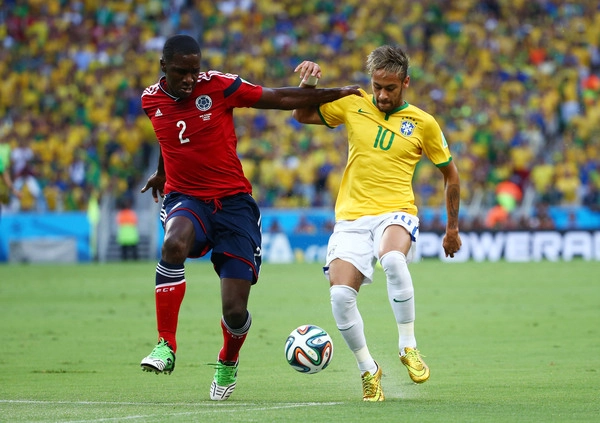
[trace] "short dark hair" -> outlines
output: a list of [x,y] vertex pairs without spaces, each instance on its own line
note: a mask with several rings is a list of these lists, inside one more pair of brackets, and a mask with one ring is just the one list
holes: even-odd
[[186,35],[174,35],[167,39],[164,45],[163,50],[162,57],[165,62],[170,62],[176,54],[188,55],[189,54],[200,54],[201,52],[199,44],[193,37]]

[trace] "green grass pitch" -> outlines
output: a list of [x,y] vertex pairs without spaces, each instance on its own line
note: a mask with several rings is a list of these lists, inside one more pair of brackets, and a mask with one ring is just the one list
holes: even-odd
[[[359,300],[371,352],[383,368],[384,403],[362,403],[360,378],[352,355],[338,333],[330,311],[328,287],[319,264],[263,265],[260,281],[252,290],[249,306],[254,324],[241,353],[237,388],[228,402],[211,402],[208,397],[214,362],[221,344],[219,283],[209,263],[189,261],[186,266],[187,291],[180,315],[176,370],[169,376],[141,372],[139,361],[152,350],[156,341],[153,286],[154,262],[75,265],[0,265],[0,311],[4,328],[0,345],[0,422],[409,422],[593,422],[600,417],[600,262],[476,263],[444,263],[430,259],[411,265],[417,300],[417,340],[431,370],[431,379],[423,385],[412,384],[397,357],[397,330],[387,299],[383,272],[378,270],[373,285],[362,288]],[[299,324],[319,324],[331,334],[334,344],[333,360],[327,369],[315,375],[299,374],[285,363],[283,349],[288,333]]]

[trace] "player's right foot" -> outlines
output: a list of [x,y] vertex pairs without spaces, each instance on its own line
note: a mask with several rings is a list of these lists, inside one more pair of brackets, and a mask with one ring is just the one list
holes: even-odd
[[175,354],[167,342],[161,337],[159,341],[150,354],[141,361],[142,370],[150,372],[169,374],[174,370],[175,364]]
[[382,372],[381,367],[377,364],[377,371],[372,375],[367,371],[361,375],[363,392],[363,401],[375,402],[380,401],[384,401],[385,397],[382,390],[381,383]]
[[239,362],[231,363],[218,360],[215,366],[215,374],[210,389],[210,399],[217,401],[227,400],[230,396],[236,386],[238,365]]
[[422,383],[428,380],[430,373],[429,367],[426,364],[422,359],[419,352],[416,348],[404,347],[404,354],[400,354],[400,360],[402,364],[404,364],[408,371],[410,378],[416,383]]

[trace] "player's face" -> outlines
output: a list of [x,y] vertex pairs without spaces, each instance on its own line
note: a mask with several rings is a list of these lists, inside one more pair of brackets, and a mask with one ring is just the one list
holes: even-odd
[[167,63],[161,58],[161,69],[165,74],[167,86],[167,91],[172,95],[179,98],[186,98],[190,96],[197,82],[198,76],[200,72],[200,54],[175,54],[172,60]]
[[373,92],[377,107],[380,111],[388,113],[397,108],[403,105],[403,90],[408,87],[410,79],[408,75],[404,79],[400,79],[397,74],[388,73],[383,70],[378,70],[373,72],[371,80]]

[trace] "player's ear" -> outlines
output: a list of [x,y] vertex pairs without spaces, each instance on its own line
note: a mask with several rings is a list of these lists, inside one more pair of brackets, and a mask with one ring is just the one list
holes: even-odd
[[408,88],[408,87],[410,83],[410,76],[408,75],[404,78],[403,82],[403,86],[404,88]]
[[160,59],[160,63],[161,71],[165,73],[166,73],[166,64],[163,58]]

